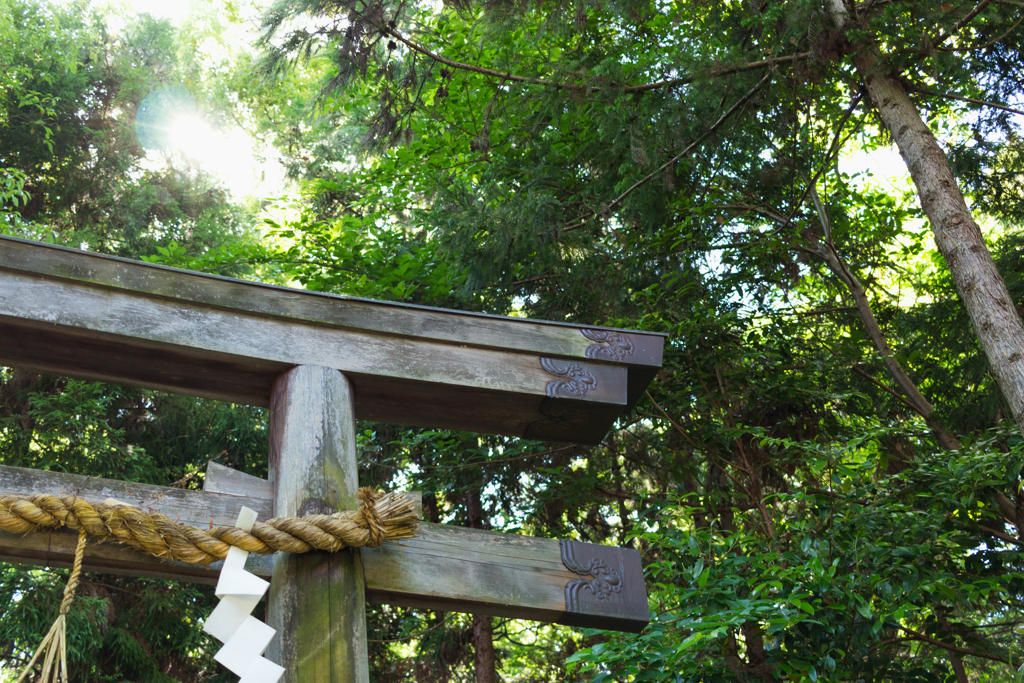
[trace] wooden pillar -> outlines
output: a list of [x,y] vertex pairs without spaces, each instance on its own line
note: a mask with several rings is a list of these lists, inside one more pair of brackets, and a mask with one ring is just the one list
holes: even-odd
[[[357,552],[343,551],[335,554],[315,553],[295,556],[280,552],[275,556],[268,602],[268,623],[278,631],[268,650],[267,657],[287,668],[284,683],[369,683],[363,570]],[[314,366],[298,366],[278,377],[272,390],[270,414],[270,476],[275,492],[275,516],[329,513],[341,508],[357,508],[356,438],[351,385],[338,370]]]

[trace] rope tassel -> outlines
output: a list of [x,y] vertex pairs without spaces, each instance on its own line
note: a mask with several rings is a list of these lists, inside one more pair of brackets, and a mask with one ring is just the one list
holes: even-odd
[[402,493],[383,494],[363,487],[357,494],[360,504],[359,510],[347,510],[328,515],[311,515],[304,517],[282,517],[255,523],[250,532],[234,527],[218,527],[207,531],[171,521],[166,515],[148,513],[126,504],[110,499],[100,503],[91,503],[78,497],[41,494],[26,497],[0,496],[0,531],[21,534],[46,529],[70,528],[100,539],[112,539],[160,558],[199,565],[206,565],[226,558],[231,547],[237,547],[245,551],[264,555],[279,551],[299,554],[317,550],[335,552],[347,547],[379,547],[383,542],[411,538],[417,533],[419,522],[411,500]]
[[72,569],[64,593],[58,617],[42,641],[28,664],[15,683],[22,683],[32,670],[40,656],[43,656],[42,670],[35,682],[40,683],[68,683],[69,679],[67,668],[66,635],[66,616],[70,608],[79,580],[87,535],[85,530],[80,530]]

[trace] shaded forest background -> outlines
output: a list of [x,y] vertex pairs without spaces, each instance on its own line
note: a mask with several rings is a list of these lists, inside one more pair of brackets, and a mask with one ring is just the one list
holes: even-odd
[[[76,2],[0,0],[0,224],[3,233],[176,266],[348,295],[669,333],[665,364],[644,398],[596,448],[361,422],[359,456],[362,483],[424,492],[424,514],[435,522],[636,547],[644,556],[653,623],[639,636],[379,606],[369,613],[372,679],[379,682],[518,681],[1018,681],[1024,661],[1024,446],[910,183],[847,171],[894,140],[852,59],[865,44],[880,55],[881,70],[906,93],[942,147],[1019,312],[1024,309],[1024,5],[1014,0],[834,3],[759,0],[410,3],[406,0],[284,0],[255,12],[232,2],[204,6],[179,22]],[[266,414],[260,409],[0,368],[0,463],[166,485],[200,487],[207,460],[266,476]],[[91,574],[83,580],[68,625],[73,679],[82,683],[235,680],[211,660],[216,647],[198,627],[216,602],[208,588]],[[166,135],[177,118],[246,132],[256,148],[281,165],[289,185],[276,197],[240,196]],[[56,615],[66,572],[3,565],[0,569],[0,676],[12,680]]]

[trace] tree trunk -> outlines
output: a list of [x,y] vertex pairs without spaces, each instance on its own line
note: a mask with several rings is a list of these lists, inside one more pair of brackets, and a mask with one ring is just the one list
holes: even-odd
[[478,615],[473,617],[473,641],[475,653],[475,665],[476,683],[497,683],[496,665],[493,641],[493,626],[491,617]]
[[[958,653],[953,651],[948,651],[949,660],[956,677],[957,683],[969,683],[969,678],[962,660]],[[953,629],[946,616],[942,611],[938,611],[936,615],[943,629],[949,637],[953,638]]]
[[[477,615],[473,617],[472,634],[475,667],[476,683],[497,683],[496,660],[493,638],[493,624],[490,616]],[[481,497],[481,488],[475,484],[470,486],[465,496],[467,515],[467,525],[471,528],[483,529],[487,527]]]
[[960,657],[957,653],[950,653],[950,662],[957,679],[957,683],[969,683],[969,679],[962,661]]
[[747,621],[741,627],[745,643],[748,662],[745,671],[751,678],[758,679],[772,683],[778,680],[774,675],[774,665],[769,662],[770,657],[764,646],[763,632],[759,624],[754,621]]
[[[938,249],[945,259],[990,366],[1017,425],[1024,432],[1024,329],[1005,285],[984,242],[980,229],[972,217],[950,168],[948,159],[902,86],[884,66],[880,54],[874,44],[866,40],[851,45],[853,62],[882,121],[892,135],[906,163],[918,192],[922,208],[930,221]],[[842,31],[852,27],[852,20],[842,0],[828,0],[834,23]]]

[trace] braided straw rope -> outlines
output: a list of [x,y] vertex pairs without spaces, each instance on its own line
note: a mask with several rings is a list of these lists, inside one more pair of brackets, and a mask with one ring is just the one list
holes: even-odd
[[68,683],[66,636],[66,616],[70,608],[79,581],[86,542],[87,532],[81,528],[72,569],[64,593],[58,616],[31,659],[15,682],[22,683],[30,673],[38,659],[43,655],[42,671],[36,680],[37,683]]
[[379,547],[383,542],[414,537],[418,527],[418,520],[410,498],[398,493],[385,494],[363,487],[357,493],[361,509],[340,511],[334,514],[276,518],[256,523],[250,534],[236,527],[217,527],[207,531],[174,522],[163,514],[151,514],[111,499],[101,503],[91,503],[78,497],[41,494],[26,497],[0,496],[0,530],[19,534],[66,527],[102,539],[112,539],[160,558],[201,565],[224,559],[231,545],[250,552],[267,555],[277,551],[304,553],[316,550],[334,552],[347,547]]

